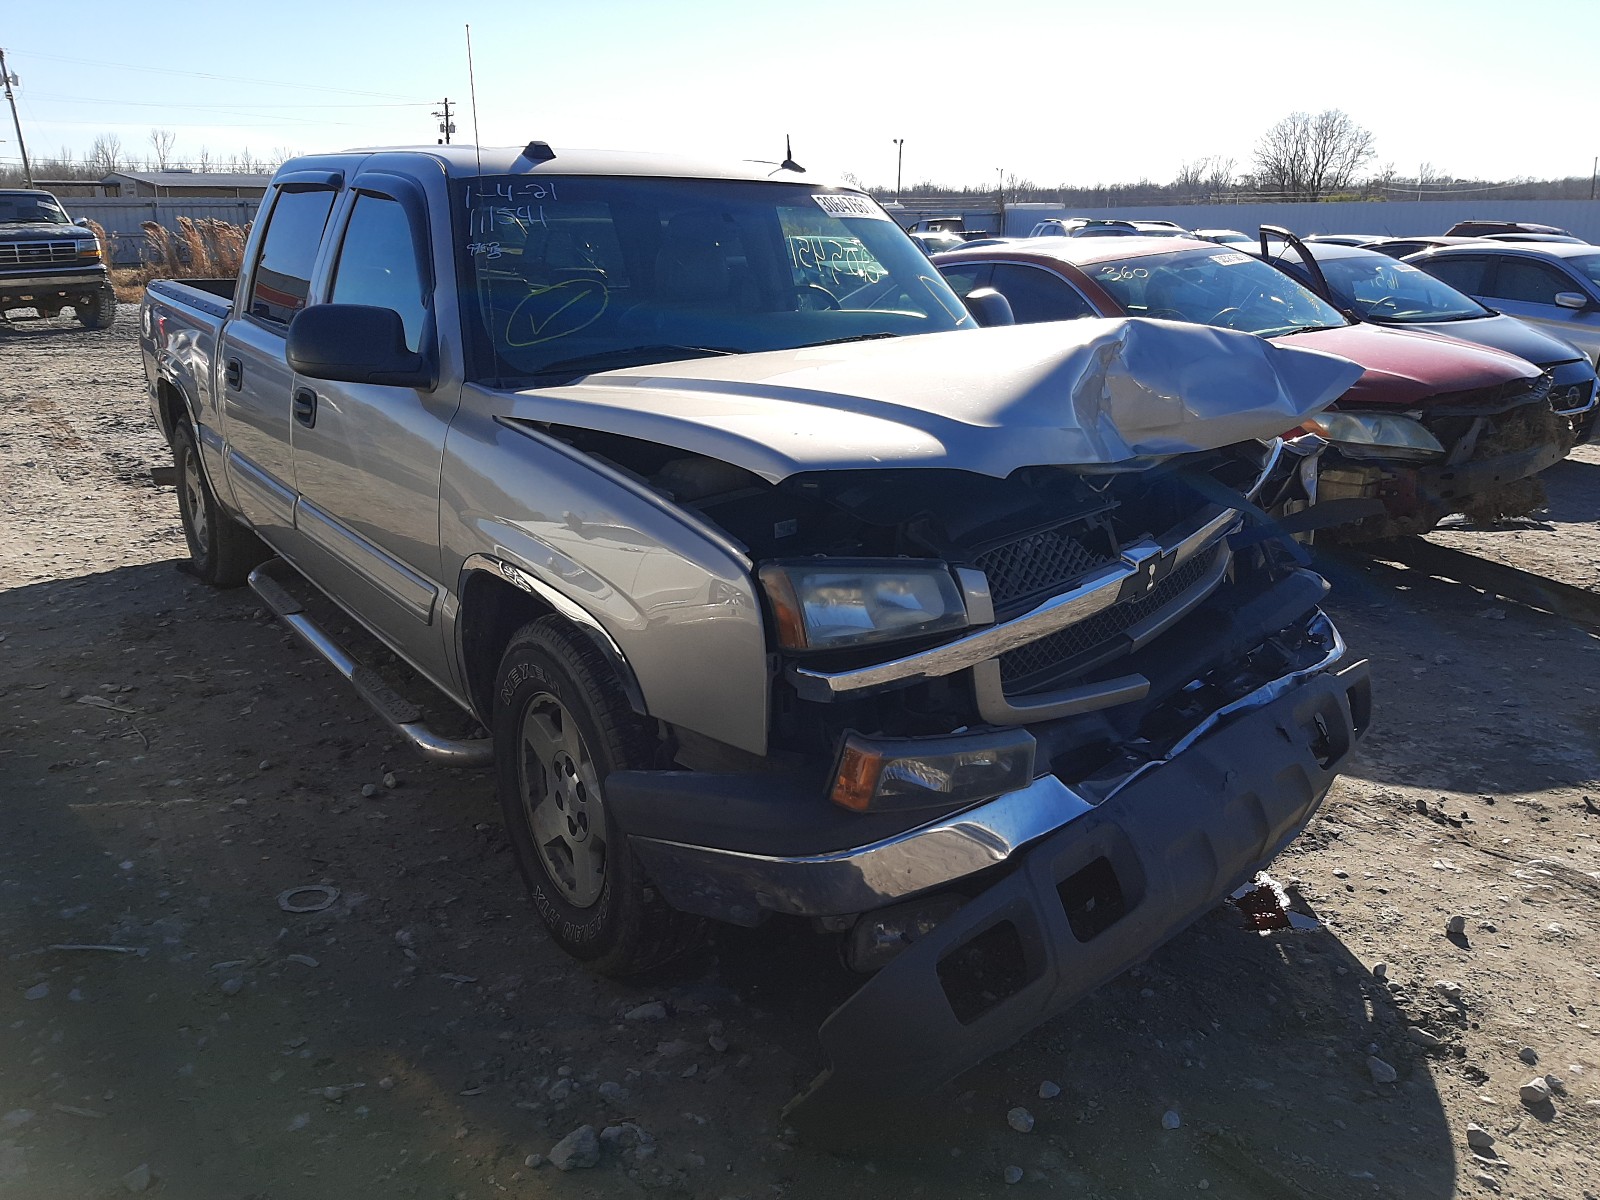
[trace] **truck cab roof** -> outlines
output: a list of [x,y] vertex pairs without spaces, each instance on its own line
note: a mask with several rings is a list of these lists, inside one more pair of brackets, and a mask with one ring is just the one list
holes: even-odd
[[[778,163],[749,160],[726,160],[670,154],[549,147],[535,141],[523,147],[478,147],[470,145],[426,145],[353,148],[339,153],[305,156],[289,160],[280,169],[280,173],[305,169],[337,169],[370,157],[400,158],[411,157],[436,163],[451,178],[472,178],[480,175],[533,174],[660,177],[812,183],[818,186],[845,186],[837,181],[814,173],[785,169]],[[527,151],[536,148],[537,157],[530,158]]]

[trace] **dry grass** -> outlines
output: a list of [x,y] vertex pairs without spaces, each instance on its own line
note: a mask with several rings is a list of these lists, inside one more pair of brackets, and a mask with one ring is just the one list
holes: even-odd
[[[176,234],[156,222],[144,222],[142,228],[145,236],[144,261],[139,267],[111,269],[111,279],[119,301],[135,302],[142,298],[145,286],[153,280],[163,278],[234,278],[239,274],[250,225],[235,225],[218,219],[178,217]],[[112,245],[106,231],[91,220],[88,225],[106,248]]]

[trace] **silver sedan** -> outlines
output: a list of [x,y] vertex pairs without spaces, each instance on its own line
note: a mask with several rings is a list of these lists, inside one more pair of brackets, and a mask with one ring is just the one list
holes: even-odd
[[1592,361],[1600,363],[1600,246],[1563,243],[1477,243],[1438,247],[1403,259],[1492,308],[1518,318],[1567,341],[1579,348]]

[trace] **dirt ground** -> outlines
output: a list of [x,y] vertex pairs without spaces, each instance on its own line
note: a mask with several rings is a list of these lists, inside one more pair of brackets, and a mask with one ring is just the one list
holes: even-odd
[[[589,977],[544,940],[516,877],[486,778],[414,762],[336,676],[270,619],[248,591],[214,593],[175,568],[183,553],[172,490],[153,486],[148,470],[169,460],[148,420],[132,310],[111,333],[86,333],[69,320],[0,327],[0,1197],[52,1200],[149,1192],[174,1199],[418,1197],[968,1197],[1051,1193],[1122,1200],[1206,1194],[1255,1200],[1420,1199],[1486,1193],[1551,1200],[1600,1197],[1600,641],[1594,629],[1369,555],[1325,562],[1336,588],[1330,608],[1355,651],[1373,660],[1377,727],[1309,830],[1273,870],[1318,927],[1258,933],[1225,906],[1128,974],[918,1107],[894,1114],[863,1156],[839,1157],[798,1141],[779,1121],[780,1105],[821,1066],[814,1028],[848,983],[830,948],[801,924],[721,932],[705,953],[628,987]],[[1600,588],[1600,446],[1549,471],[1551,513],[1497,530],[1453,528],[1436,539],[1583,587]],[[561,1173],[533,1158],[581,1125],[622,1126],[594,1169]],[[319,883],[339,892],[324,912],[286,913],[279,894]],[[1525,1108],[1518,1085],[1545,1073],[1560,1077],[1552,1103]],[[1469,1121],[1496,1139],[1481,1156],[1467,1148]],[[1036,1119],[1029,1134],[1007,1126],[1017,1105]],[[1394,1068],[1394,1082],[1376,1082],[1370,1056]],[[652,1000],[661,1020],[626,1018]]]

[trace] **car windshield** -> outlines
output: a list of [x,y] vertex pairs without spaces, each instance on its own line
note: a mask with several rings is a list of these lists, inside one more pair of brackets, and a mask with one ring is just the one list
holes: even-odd
[[1217,247],[1208,247],[1106,261],[1082,267],[1130,315],[1162,318],[1229,328],[1269,336],[1348,324],[1337,310],[1275,268],[1250,255]]
[[879,206],[861,193],[783,182],[542,175],[479,177],[459,187],[464,320],[474,353],[473,375],[484,380],[546,382],[589,372],[707,355],[783,349],[859,339],[971,328],[974,322],[935,268]]
[[1565,258],[1564,262],[1596,286],[1600,288],[1600,253],[1570,256]]
[[1367,320],[1380,323],[1408,323],[1473,319],[1489,315],[1489,310],[1442,281],[1410,265],[1377,254],[1317,260],[1336,303]]
[[47,195],[0,195],[0,223],[30,223],[63,224],[69,223],[65,212],[53,198]]

